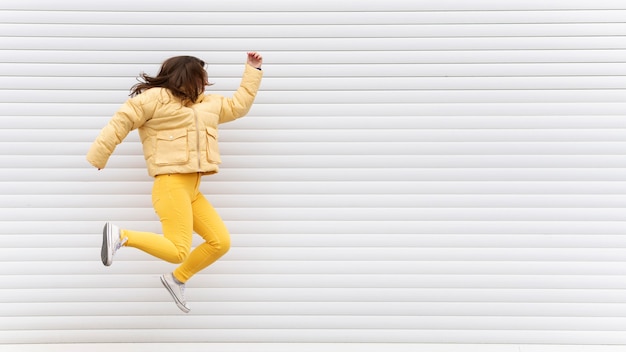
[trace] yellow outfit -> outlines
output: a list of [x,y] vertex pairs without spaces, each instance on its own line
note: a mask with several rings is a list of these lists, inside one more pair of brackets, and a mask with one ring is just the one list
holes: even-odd
[[[217,260],[230,249],[230,238],[229,233],[221,218],[212,206],[199,191],[201,174],[183,174],[161,175],[156,176],[152,193],[153,206],[161,220],[163,231],[163,236],[152,233],[127,230],[122,230],[122,238],[127,237],[126,246],[138,248],[156,257],[172,263],[182,263],[173,273],[177,280],[184,283],[192,276]],[[197,247],[190,253],[193,230],[206,241]]]
[[[218,172],[218,166],[221,161],[218,146],[218,125],[244,116],[252,106],[262,78],[262,71],[247,64],[240,85],[232,98],[203,93],[193,104],[184,105],[165,88],[152,88],[128,100],[114,115],[98,136],[87,153],[87,160],[94,166],[100,169],[104,168],[110,156],[131,130],[138,129],[148,172],[155,180],[152,193],[154,207],[163,225],[163,236],[157,234],[121,229],[121,236],[127,238],[126,246],[137,248],[166,261],[181,264],[173,273],[176,279],[183,283],[196,273],[212,263],[226,253],[230,247],[229,233],[219,215],[199,191],[201,176]],[[193,231],[197,232],[205,241],[190,253]]]

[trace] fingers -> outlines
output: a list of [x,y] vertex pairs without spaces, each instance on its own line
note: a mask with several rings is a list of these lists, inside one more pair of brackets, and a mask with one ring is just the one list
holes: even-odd
[[262,64],[263,60],[262,56],[259,53],[255,52],[247,52],[248,59],[248,63],[253,66],[260,69],[260,68]]
[[247,54],[249,58],[253,58],[257,60],[262,61],[262,57],[259,53],[255,52],[248,52]]

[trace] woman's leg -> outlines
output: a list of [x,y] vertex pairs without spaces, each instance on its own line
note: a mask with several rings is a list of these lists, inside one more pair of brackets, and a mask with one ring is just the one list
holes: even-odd
[[193,229],[206,241],[194,249],[189,256],[173,273],[175,278],[181,282],[185,282],[195,274],[213,263],[225,254],[230,248],[230,235],[224,223],[218,213],[202,194],[198,192],[192,204],[193,216]]
[[170,175],[158,175],[155,179],[152,195],[153,206],[161,221],[163,230],[163,235],[147,232],[121,230],[121,238],[127,237],[126,246],[137,248],[160,259],[173,263],[182,263],[187,257],[191,248],[194,219],[192,205],[192,200],[196,192],[196,187],[200,176],[196,174],[174,174]]

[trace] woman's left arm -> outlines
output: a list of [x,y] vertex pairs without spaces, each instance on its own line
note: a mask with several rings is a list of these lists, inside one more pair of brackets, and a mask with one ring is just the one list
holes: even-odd
[[240,86],[234,94],[232,98],[223,98],[219,119],[220,124],[245,116],[251,108],[259,88],[263,74],[261,70],[262,60],[262,56],[255,52],[247,52],[248,57],[246,67],[241,81]]

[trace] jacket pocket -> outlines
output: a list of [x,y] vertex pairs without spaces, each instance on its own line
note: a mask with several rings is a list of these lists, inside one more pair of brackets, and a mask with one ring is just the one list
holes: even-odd
[[218,144],[218,134],[217,129],[211,127],[207,127],[206,130],[207,144],[206,142],[207,148],[207,158],[208,162],[215,164],[221,164],[221,159]]
[[188,132],[186,128],[181,129],[167,130],[157,132],[155,150],[155,163],[158,165],[167,165],[184,164],[189,161]]

